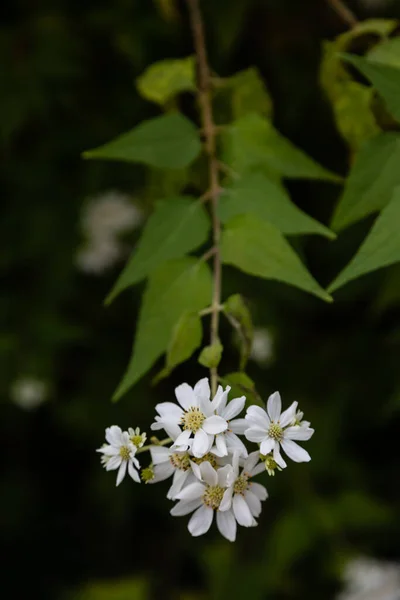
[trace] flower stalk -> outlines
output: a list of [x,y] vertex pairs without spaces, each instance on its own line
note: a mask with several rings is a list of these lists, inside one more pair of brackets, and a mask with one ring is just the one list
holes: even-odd
[[[220,250],[221,225],[218,215],[218,204],[220,192],[219,177],[219,164],[216,153],[216,140],[217,128],[214,122],[212,106],[212,79],[208,62],[203,22],[198,0],[187,0],[187,3],[191,25],[198,68],[198,97],[200,108],[205,147],[208,156],[209,166],[209,193],[213,233],[214,256],[213,261],[213,290],[211,322],[210,344],[215,345],[219,339],[219,317],[221,301],[221,280],[222,276]],[[216,394],[218,376],[217,367],[210,368],[212,395]]]

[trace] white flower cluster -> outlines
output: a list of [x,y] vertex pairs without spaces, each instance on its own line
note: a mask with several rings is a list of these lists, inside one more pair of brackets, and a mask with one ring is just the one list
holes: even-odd
[[14,381],[10,390],[10,396],[14,403],[24,410],[30,411],[35,409],[47,400],[49,393],[49,385],[44,381],[31,377],[21,377]]
[[[102,462],[107,470],[118,469],[117,486],[123,480],[127,469],[133,479],[139,483],[137,452],[149,449],[153,463],[141,472],[142,480],[148,483],[156,483],[172,477],[172,484],[167,493],[167,499],[178,501],[170,512],[174,517],[192,514],[187,528],[194,537],[208,532],[215,514],[217,526],[221,534],[230,541],[235,541],[237,524],[246,527],[256,526],[262,507],[261,502],[268,498],[266,487],[253,481],[254,477],[265,471],[271,475],[287,466],[281,454],[281,449],[294,462],[306,462],[310,460],[309,454],[295,442],[309,440],[314,432],[309,422],[303,420],[303,414],[297,410],[297,401],[282,413],[280,393],[276,392],[269,397],[266,410],[256,405],[249,406],[244,418],[237,418],[244,408],[246,400],[245,396],[228,401],[229,386],[224,390],[220,386],[212,400],[208,379],[204,378],[193,387],[185,383],[175,388],[177,403],[166,402],[156,405],[157,416],[151,427],[152,431],[165,430],[169,438],[160,442],[156,439],[147,447],[143,446],[146,436],[138,430],[123,432],[116,425],[106,430],[107,444],[98,450],[102,455]],[[249,454],[245,444],[239,436],[258,444],[258,448]]]
[[350,561],[346,566],[344,574],[345,589],[337,596],[338,600],[400,600],[400,565],[397,563],[391,563],[371,558],[363,557],[358,557]]
[[76,261],[78,268],[84,272],[96,274],[101,273],[112,266],[125,255],[126,250],[119,240],[118,235],[139,227],[143,219],[143,213],[131,201],[129,195],[116,191],[109,191],[91,199],[84,208],[81,219],[81,227],[86,239],[86,244],[77,252]]

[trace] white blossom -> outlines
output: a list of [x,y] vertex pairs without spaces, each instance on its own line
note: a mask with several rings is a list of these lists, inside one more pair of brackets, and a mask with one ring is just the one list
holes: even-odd
[[81,222],[82,230],[88,239],[98,239],[113,236],[132,230],[140,225],[143,219],[142,211],[132,203],[129,195],[118,191],[110,190],[92,198],[85,206],[82,213]]
[[86,274],[100,274],[115,265],[122,257],[125,253],[121,243],[115,238],[109,236],[101,239],[90,240],[81,248],[77,252],[75,260],[77,268]]
[[235,519],[230,511],[222,512],[220,507],[224,494],[235,478],[235,474],[231,465],[227,465],[216,470],[211,465],[209,462],[204,462],[198,466],[201,478],[186,486],[176,497],[179,500],[171,511],[171,515],[176,516],[183,516],[194,512],[188,523],[189,532],[195,537],[205,534],[211,526],[215,511],[217,526],[220,532],[227,540],[234,541],[236,532],[236,523]]
[[286,411],[282,412],[281,398],[279,392],[276,392],[269,397],[267,404],[267,411],[258,406],[253,405],[248,408],[245,419],[248,423],[248,428],[244,433],[246,438],[250,441],[255,442],[260,444],[260,453],[267,456],[271,451],[273,454],[273,458],[279,467],[284,468],[287,466],[280,453],[281,446],[288,457],[297,462],[307,462],[312,459],[309,454],[293,440],[305,441],[310,439],[315,431],[308,426],[291,425],[296,416],[297,402],[294,402]]
[[273,338],[271,334],[268,329],[262,328],[258,328],[254,330],[252,343],[251,350],[249,358],[262,365],[268,364],[273,357]]
[[136,426],[136,429],[130,428],[128,428],[128,432],[130,440],[134,446],[138,449],[142,447],[146,441],[147,437],[146,432],[140,433],[140,428]]
[[358,557],[350,561],[345,568],[344,575],[345,589],[338,595],[338,600],[399,600],[400,596],[400,565],[365,557]]
[[123,480],[127,470],[132,479],[136,482],[140,484],[140,479],[138,471],[140,464],[135,456],[137,448],[131,441],[128,432],[122,431],[120,427],[114,425],[106,429],[105,437],[108,444],[105,444],[96,451],[102,453],[101,462],[107,471],[118,469],[116,485],[118,486]]
[[24,410],[33,410],[43,403],[48,398],[48,386],[46,382],[32,377],[21,377],[12,383],[10,390],[10,395],[14,403]]
[[[185,451],[190,447],[194,457],[201,458],[210,451],[216,435],[228,430],[228,423],[226,419],[214,413],[222,399],[222,393],[217,394],[214,399],[210,402],[210,389],[208,379],[204,378],[197,383],[193,388],[186,383],[182,384],[175,389],[175,395],[180,406],[171,402],[167,402],[156,405],[157,415],[154,422],[151,426],[152,430],[164,429],[171,438],[175,440],[173,448],[178,451]],[[227,394],[229,390],[223,393]]]
[[[264,464],[259,462],[260,456],[259,452],[255,451],[248,456],[245,460],[241,472],[239,470],[239,452],[234,452],[232,459],[232,464],[234,475],[230,485],[225,492],[219,508],[224,514],[223,520],[229,524],[229,532],[233,542],[236,535],[236,522],[240,525],[246,527],[257,526],[256,518],[261,514],[262,507],[261,502],[266,500],[268,496],[266,488],[260,484],[252,481],[252,477],[259,474],[265,470]],[[198,478],[199,474],[194,466],[194,471]]]

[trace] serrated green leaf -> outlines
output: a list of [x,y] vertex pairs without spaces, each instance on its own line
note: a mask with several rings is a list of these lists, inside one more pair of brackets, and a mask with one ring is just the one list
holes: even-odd
[[276,227],[266,221],[262,221],[251,215],[237,216],[228,223],[222,234],[221,245],[222,261],[226,264],[230,264],[251,275],[287,283],[310,293],[328,302],[333,299],[319,285],[307,270],[295,252]]
[[207,240],[210,224],[208,216],[203,205],[193,198],[181,196],[164,200],[158,203],[154,212],[147,222],[137,247],[131,257],[106,300],[109,304],[121,291],[145,278],[162,263],[168,260],[181,257],[202,245]]
[[140,163],[158,168],[173,169],[183,168],[193,162],[201,152],[201,145],[197,129],[193,123],[179,113],[172,113],[144,121],[130,131],[119,136],[110,142],[95,149],[84,152],[82,157],[90,159],[113,160]]
[[342,58],[353,65],[358,69],[370,80],[374,87],[383,98],[390,113],[400,122],[400,68],[378,62],[358,56],[347,54],[342,54]]
[[137,78],[137,88],[140,94],[146,99],[162,105],[166,104],[169,100],[178,94],[185,91],[196,91],[195,74],[195,66],[194,57],[191,56],[183,59],[166,59],[153,64],[148,67],[142,75]]
[[223,347],[221,343],[218,341],[213,344],[205,347],[204,347],[199,355],[198,362],[203,366],[210,369],[215,368],[218,366],[222,357]]
[[288,235],[316,233],[332,239],[337,236],[326,227],[302,211],[293,203],[285,189],[281,184],[270,180],[261,173],[250,173],[244,175],[225,188],[220,198],[218,212],[221,220],[224,224],[233,217],[242,214],[252,214],[260,219],[269,221],[283,233]]
[[237,120],[224,131],[222,138],[224,153],[224,161],[235,171],[239,174],[258,167],[273,171],[285,177],[292,178],[305,178],[335,181],[341,181],[340,177],[329,171],[317,163],[278,132],[268,120],[257,114],[251,113]]
[[229,297],[224,303],[224,313],[238,333],[240,340],[240,369],[242,372],[245,368],[251,351],[253,339],[253,327],[251,315],[243,297],[240,294],[236,294]]
[[369,60],[373,62],[381,63],[389,65],[400,68],[400,37],[395,37],[387,39],[373,47],[366,55]]
[[181,317],[173,329],[172,336],[167,350],[166,363],[165,367],[156,377],[152,383],[157,383],[161,379],[168,376],[174,368],[190,358],[195,350],[201,345],[202,337],[202,322],[198,313],[186,312]]
[[329,292],[335,291],[350,281],[355,279],[365,274],[395,263],[400,262],[400,187],[397,187],[393,193],[393,197],[389,204],[385,207],[377,219],[363,243],[354,257],[329,287]]
[[245,395],[246,397],[246,405],[255,404],[264,407],[265,405],[256,390],[253,380],[244,372],[232,372],[221,377],[222,384],[231,386],[231,391],[229,392],[230,398],[239,397]]
[[384,207],[390,200],[394,187],[400,184],[400,171],[399,167],[400,155],[400,135],[393,133],[384,133],[368,141],[361,149],[347,179],[343,194],[336,208],[331,225],[333,229],[340,230],[376,211]]
[[126,372],[112,399],[116,401],[132,387],[153,365],[158,358],[166,351],[175,325],[183,314],[188,311],[196,312],[202,310],[209,304],[212,293],[212,277],[208,264],[190,257],[186,257],[164,263],[151,275],[143,297],[133,349],[132,356]]

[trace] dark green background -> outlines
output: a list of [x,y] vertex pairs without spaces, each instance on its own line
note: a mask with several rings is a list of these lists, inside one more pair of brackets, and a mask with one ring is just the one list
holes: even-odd
[[[146,0],[53,0],[5,0],[1,6],[0,57],[0,111],[2,203],[1,238],[2,293],[0,434],[2,439],[1,528],[4,547],[1,588],[4,598],[131,600],[149,598],[179,600],[332,598],[340,586],[340,572],[348,557],[362,553],[399,560],[400,503],[398,438],[400,422],[400,279],[396,266],[366,277],[340,291],[331,307],[286,286],[251,279],[226,268],[223,292],[245,291],[258,326],[267,326],[276,334],[275,362],[264,370],[251,365],[249,371],[264,397],[279,388],[286,404],[298,399],[317,432],[307,447],[314,460],[308,465],[291,464],[284,473],[266,482],[270,493],[257,529],[240,529],[236,545],[230,545],[214,532],[193,540],[186,529],[187,518],[171,518],[164,484],[140,487],[127,480],[116,490],[114,475],[105,473],[94,450],[102,443],[104,428],[113,423],[149,428],[156,401],[172,399],[174,385],[185,380],[192,384],[205,374],[194,360],[153,390],[147,377],[115,406],[109,400],[127,363],[142,288],[126,292],[107,310],[102,303],[118,273],[118,268],[98,278],[77,272],[73,258],[81,240],[79,217],[85,197],[112,188],[139,195],[144,205],[155,198],[144,194],[145,170],[134,166],[81,161],[80,154],[157,113],[157,108],[139,98],[133,80],[151,63],[162,58],[185,56],[193,52],[183,3],[176,3],[177,17],[159,9],[169,3]],[[342,22],[322,0],[304,1],[209,0],[203,2],[212,66],[223,77],[254,64],[260,69],[274,98],[276,127],[324,165],[345,175],[349,152],[336,132],[330,108],[319,89],[317,78],[322,38],[331,38],[344,30]],[[352,255],[371,224],[372,218],[344,231],[335,243],[311,237],[294,242],[321,283],[328,284]],[[336,185],[292,181],[289,186],[297,205],[327,224],[338,193]],[[51,382],[51,399],[36,411],[25,412],[10,402],[10,384],[23,373]],[[96,581],[117,581],[136,580],[128,591],[101,584],[80,596],[79,589]],[[225,358],[224,369],[234,370],[237,359],[233,350]],[[227,343],[231,332],[223,326],[222,335]],[[397,6],[386,15],[400,16]]]

